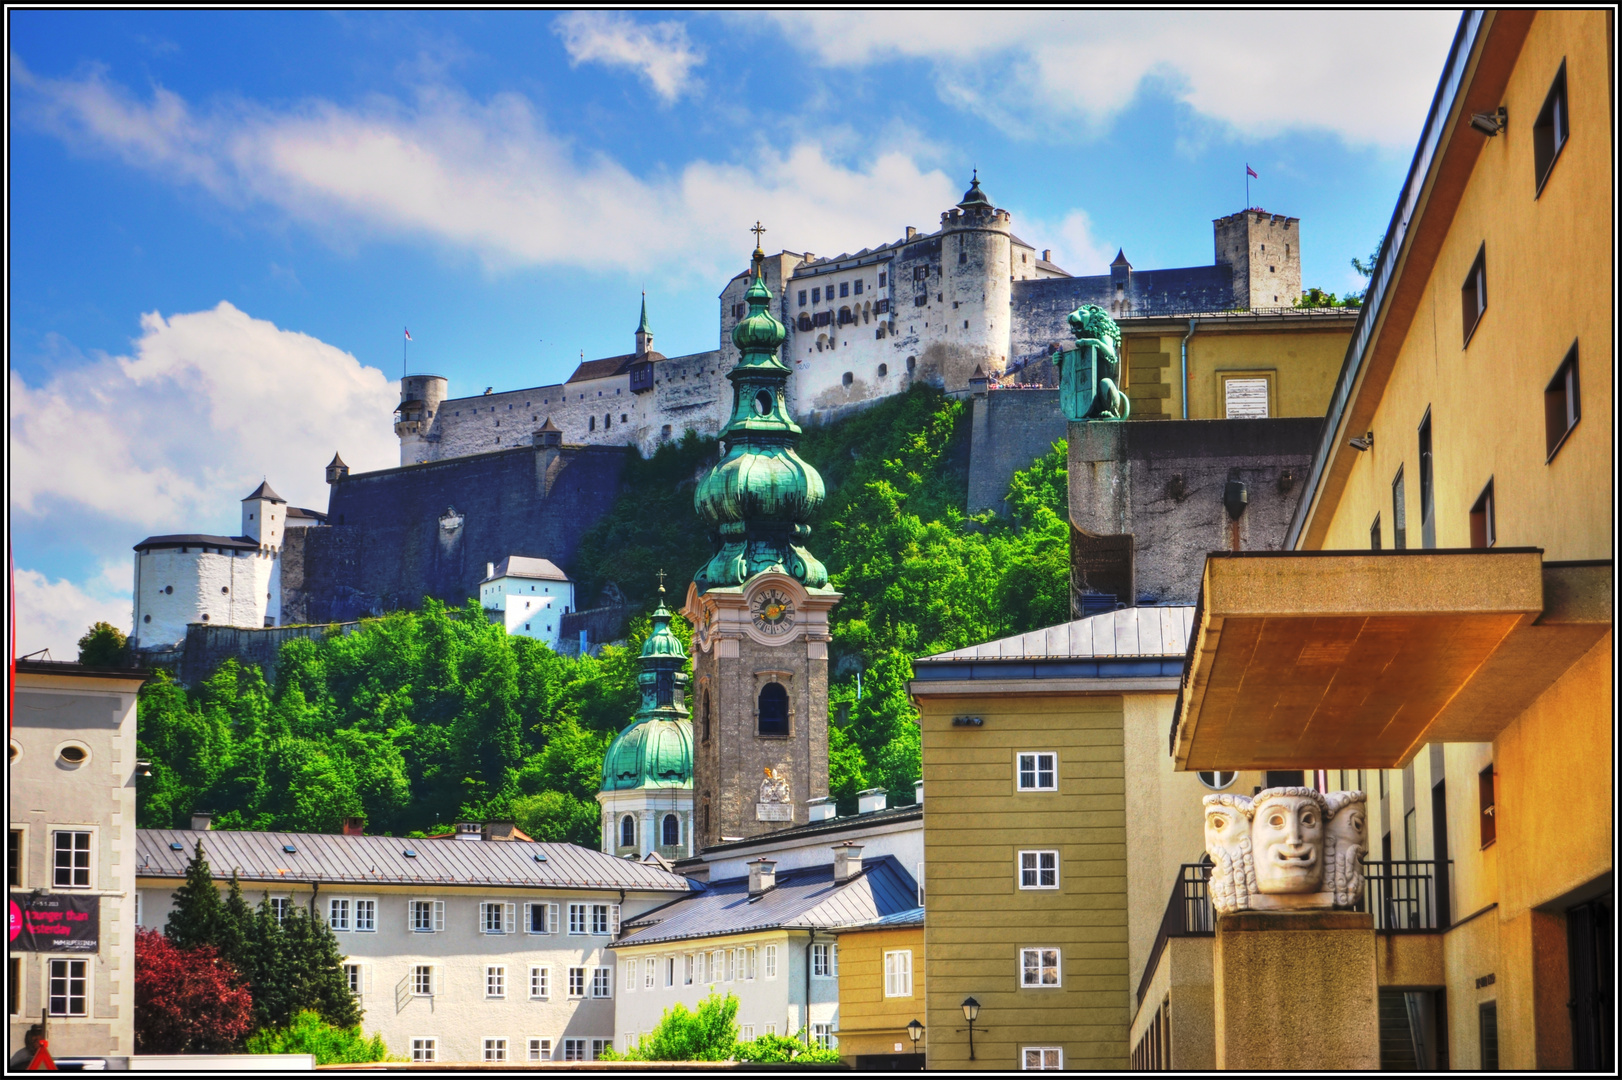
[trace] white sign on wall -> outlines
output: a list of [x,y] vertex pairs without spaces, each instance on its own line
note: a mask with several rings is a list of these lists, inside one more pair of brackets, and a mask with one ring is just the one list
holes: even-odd
[[1268,379],[1260,377],[1250,378],[1230,378],[1224,380],[1225,418],[1266,418],[1269,414]]

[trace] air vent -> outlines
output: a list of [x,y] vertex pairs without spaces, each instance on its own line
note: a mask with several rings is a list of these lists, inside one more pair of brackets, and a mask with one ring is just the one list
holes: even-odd
[[282,849],[285,853],[292,854],[296,854],[297,852],[295,845],[289,844],[285,844]]
[[171,842],[169,846],[173,851],[183,851],[184,849],[183,845],[177,842]]
[[417,858],[417,853],[411,849],[406,849],[402,851],[403,856],[409,858]]
[[539,853],[533,855],[534,861],[538,863],[545,863],[548,861],[546,855]]

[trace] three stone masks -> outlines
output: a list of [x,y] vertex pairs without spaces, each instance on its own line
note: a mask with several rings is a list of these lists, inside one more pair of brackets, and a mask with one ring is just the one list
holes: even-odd
[[1210,901],[1219,913],[1249,910],[1306,910],[1330,908],[1354,909],[1361,904],[1363,887],[1361,861],[1368,851],[1366,795],[1358,790],[1324,793],[1305,787],[1267,788],[1253,797],[1236,794],[1215,794],[1204,797],[1206,849],[1213,863],[1209,886]]

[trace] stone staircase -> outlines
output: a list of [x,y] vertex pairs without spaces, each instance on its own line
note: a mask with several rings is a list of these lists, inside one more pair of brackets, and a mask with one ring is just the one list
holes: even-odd
[[1407,1004],[1403,991],[1383,991],[1379,991],[1379,1026],[1381,1071],[1419,1071]]

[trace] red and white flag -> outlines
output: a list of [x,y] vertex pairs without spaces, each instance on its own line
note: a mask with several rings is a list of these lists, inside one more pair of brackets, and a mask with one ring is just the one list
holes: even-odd
[[1247,163],[1245,169],[1248,177],[1259,178],[1259,175]]
[[406,341],[412,340],[412,338],[407,327],[404,331],[404,337]]

